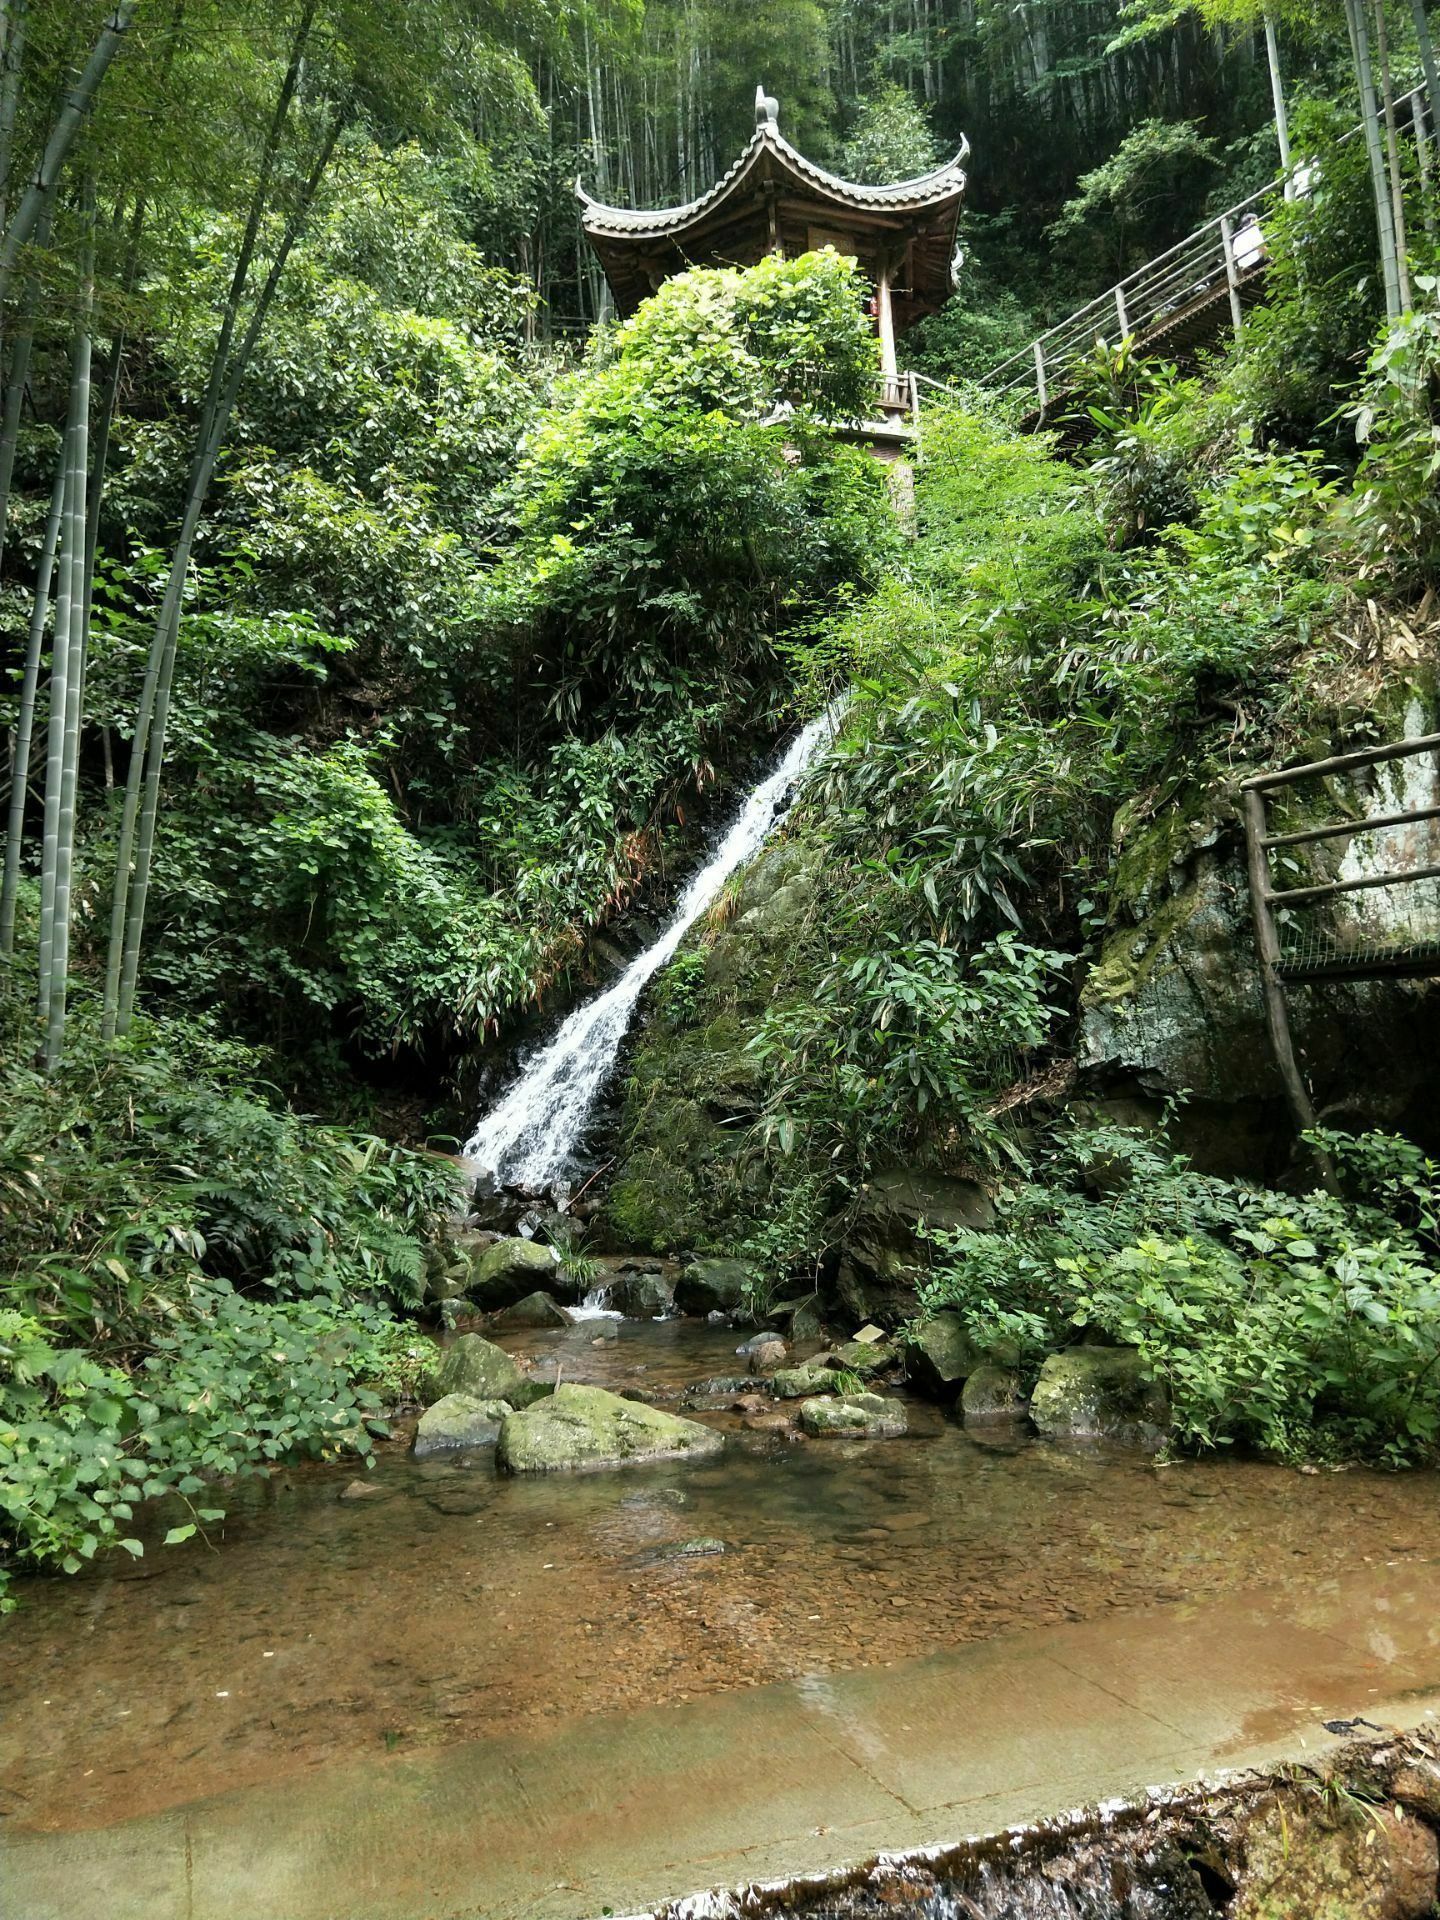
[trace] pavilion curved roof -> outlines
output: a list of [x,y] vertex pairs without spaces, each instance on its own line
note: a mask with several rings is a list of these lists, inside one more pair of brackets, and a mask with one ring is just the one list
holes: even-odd
[[582,208],[582,223],[588,235],[648,239],[674,238],[759,178],[788,178],[793,185],[826,200],[861,211],[896,214],[916,213],[960,199],[967,180],[962,166],[970,151],[966,140],[953,160],[931,171],[897,183],[875,186],[847,181],[804,157],[781,133],[773,116],[761,120],[749,143],[729,169],[705,193],[685,203],[662,209],[626,209],[604,204],[587,193],[578,177],[574,186]]

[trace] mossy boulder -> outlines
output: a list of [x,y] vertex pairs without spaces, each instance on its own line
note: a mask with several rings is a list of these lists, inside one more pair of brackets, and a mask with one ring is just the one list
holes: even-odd
[[1028,1409],[1020,1377],[1016,1370],[987,1361],[978,1367],[965,1379],[958,1408],[967,1427],[1023,1418]]
[[908,1429],[904,1407],[898,1402],[873,1393],[860,1393],[834,1397],[806,1398],[799,1407],[802,1429],[812,1437],[884,1438],[902,1436]]
[[917,1283],[927,1275],[932,1260],[928,1229],[989,1231],[995,1224],[994,1206],[984,1188],[972,1179],[922,1168],[898,1167],[879,1171],[862,1189],[845,1220],[833,1224],[831,1235],[841,1246],[835,1286],[842,1309],[857,1323],[872,1321],[891,1329],[912,1316],[917,1308]]
[[745,1305],[751,1275],[746,1263],[736,1259],[714,1257],[695,1260],[681,1272],[675,1291],[676,1303],[684,1313],[701,1315],[713,1312],[734,1313]]
[[907,1377],[922,1391],[938,1399],[953,1400],[964,1381],[984,1359],[969,1335],[963,1318],[958,1312],[942,1311],[922,1322],[907,1338],[904,1348]]
[[1312,1808],[1278,1796],[1249,1819],[1244,1832],[1245,1863],[1229,1920],[1418,1920],[1434,1912],[1437,1877],[1437,1844],[1434,1832],[1420,1820],[1388,1806],[1363,1808],[1343,1803],[1333,1809]]
[[887,1343],[862,1342],[852,1339],[834,1348],[823,1358],[832,1362],[840,1370],[854,1373],[865,1379],[887,1372],[898,1365],[901,1357],[898,1349]]
[[837,1383],[837,1375],[831,1367],[810,1362],[793,1368],[779,1370],[772,1377],[772,1390],[778,1399],[797,1399],[810,1395],[819,1395],[833,1392]]
[[503,1420],[515,1409],[508,1401],[478,1398],[467,1393],[454,1392],[446,1395],[422,1413],[413,1441],[413,1451],[418,1458],[438,1453],[476,1448],[496,1444]]
[[449,1344],[443,1352],[421,1395],[432,1404],[451,1394],[462,1393],[481,1400],[502,1400],[519,1409],[548,1393],[551,1389],[533,1380],[507,1351],[476,1334],[464,1334]]
[[573,1323],[571,1315],[546,1292],[537,1291],[500,1310],[494,1317],[495,1326],[522,1329],[569,1327]]
[[671,1313],[675,1304],[675,1281],[661,1267],[626,1270],[610,1287],[610,1298],[613,1305],[629,1318],[653,1318]]
[[554,1247],[520,1237],[503,1239],[483,1250],[473,1262],[466,1292],[484,1312],[494,1312],[509,1306],[539,1290],[549,1290],[560,1276],[560,1255]]
[[1138,1350],[1084,1344],[1050,1356],[1042,1368],[1030,1399],[1030,1418],[1039,1431],[1058,1438],[1104,1439],[1124,1445],[1156,1446],[1162,1443],[1170,1427],[1170,1407],[1164,1384],[1150,1377]]
[[540,1473],[617,1467],[649,1461],[709,1456],[723,1449],[723,1436],[710,1427],[592,1386],[562,1385],[546,1400],[509,1416],[502,1425],[496,1463],[512,1473]]

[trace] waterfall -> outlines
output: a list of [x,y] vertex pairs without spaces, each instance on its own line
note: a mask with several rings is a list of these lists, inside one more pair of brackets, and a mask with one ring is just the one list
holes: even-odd
[[572,1011],[552,1039],[525,1064],[517,1081],[479,1122],[464,1153],[497,1183],[540,1193],[562,1179],[594,1103],[611,1072],[640,995],[652,976],[673,957],[687,931],[715,900],[728,877],[754,854],[789,811],[797,781],[833,735],[841,709],[839,702],[803,730],[767,777],[753,790],[701,871],[692,878],[663,933],[626,970],[616,983]]

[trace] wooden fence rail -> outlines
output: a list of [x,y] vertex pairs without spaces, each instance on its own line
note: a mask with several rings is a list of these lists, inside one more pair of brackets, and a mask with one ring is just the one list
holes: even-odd
[[[1270,864],[1273,850],[1344,838],[1440,819],[1440,804],[1432,803],[1353,818],[1328,821],[1290,832],[1269,833],[1266,809],[1269,796],[1301,782],[1325,778],[1424,754],[1434,755],[1440,780],[1440,733],[1357,750],[1302,765],[1258,774],[1242,783],[1250,898],[1269,1035],[1288,1105],[1299,1132],[1316,1126],[1316,1111],[1294,1052],[1285,986],[1367,978],[1440,976],[1440,922],[1432,939],[1379,943],[1321,935],[1284,946],[1276,913],[1356,892],[1440,879],[1440,865],[1427,862],[1379,873],[1294,887],[1276,887]],[[1334,1178],[1330,1168],[1321,1162],[1327,1182]]]

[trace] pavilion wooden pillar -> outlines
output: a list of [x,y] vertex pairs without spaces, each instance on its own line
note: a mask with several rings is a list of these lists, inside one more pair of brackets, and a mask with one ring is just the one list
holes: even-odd
[[877,327],[880,349],[883,388],[882,403],[888,405],[893,403],[898,393],[898,370],[892,292],[893,258],[887,253],[881,254],[876,287]]

